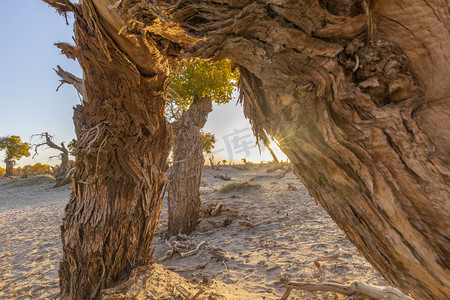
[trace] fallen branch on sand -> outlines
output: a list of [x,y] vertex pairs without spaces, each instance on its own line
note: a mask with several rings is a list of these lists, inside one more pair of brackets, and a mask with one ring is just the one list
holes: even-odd
[[211,212],[211,215],[214,216],[215,216],[220,213],[221,207],[224,205],[220,202],[217,203],[217,204]]
[[200,264],[196,266],[193,268],[181,268],[174,266],[169,266],[165,267],[165,269],[170,270],[176,272],[192,272],[200,269],[204,269],[208,264],[208,262],[202,264]]
[[172,249],[169,249],[166,251],[164,256],[157,261],[160,262],[161,262],[169,258],[173,255],[174,251],[174,248],[170,248]]
[[182,253],[181,251],[180,254],[182,258],[194,255],[198,253],[200,249],[201,246],[207,242],[203,241],[199,243],[195,249],[187,252]]
[[324,269],[321,266],[319,262],[325,262],[337,259],[340,256],[342,249],[339,249],[338,252],[332,255],[320,258],[314,258],[313,263],[314,261],[314,263],[321,275],[321,280],[319,281],[324,282],[326,279],[326,277]]
[[190,297],[188,296],[189,292],[183,287],[179,285],[176,285],[175,287],[182,295],[185,299],[190,300],[195,300],[198,296],[204,292],[204,288],[201,288],[194,296]]
[[238,170],[245,171],[249,170],[249,167],[243,165],[237,166],[239,165],[231,165],[231,167]]
[[202,288],[189,300],[195,300],[200,294],[204,292],[204,288]]
[[281,179],[285,177],[289,172],[293,171],[293,165],[290,165],[288,168],[284,169],[281,173],[276,176],[277,179]]
[[[281,179],[285,177],[289,172],[293,171],[293,167],[294,166],[290,165],[285,169],[283,169],[282,165],[281,168],[283,171],[276,175],[259,175],[254,177],[249,180],[252,181],[259,179],[264,179],[268,178]],[[272,170],[270,169],[266,171],[269,173],[269,170]]]
[[161,262],[169,258],[176,252],[180,254],[182,258],[194,255],[200,251],[200,247],[207,242],[204,241],[200,242],[196,247],[195,249],[189,251],[185,251],[187,250],[191,247],[192,243],[192,241],[179,241],[173,240],[177,238],[177,237],[173,236],[170,240],[166,242],[168,249],[165,253],[164,256],[159,259],[158,258],[158,262]]
[[252,228],[263,224],[274,223],[279,221],[284,218],[270,218],[254,223],[250,221],[242,220],[238,222],[240,225],[248,228]]
[[297,190],[297,187],[294,186],[289,183],[288,184],[288,188],[286,188],[290,191]]
[[282,165],[277,165],[277,166],[267,169],[266,173],[270,173],[274,172],[278,170],[283,170],[284,166]]
[[218,178],[226,181],[230,181],[231,180],[231,176],[230,178],[229,176],[225,174],[220,174],[222,175],[215,175],[214,178]]
[[314,292],[320,291],[333,292],[349,296],[347,299],[363,299],[367,298],[374,299],[409,300],[414,300],[398,290],[391,287],[380,288],[378,287],[372,286],[359,282],[354,282],[347,286],[339,284],[326,282],[320,284],[316,284],[304,282],[288,282],[286,285],[286,290],[280,300],[288,299],[290,294],[293,289]]

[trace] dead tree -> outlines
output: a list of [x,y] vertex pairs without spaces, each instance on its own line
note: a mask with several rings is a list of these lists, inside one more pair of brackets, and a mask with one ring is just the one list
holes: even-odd
[[61,163],[54,171],[54,176],[56,180],[54,187],[56,187],[68,184],[71,182],[70,177],[66,176],[70,169],[69,162],[69,151],[64,144],[64,142],[61,142],[60,145],[56,144],[53,140],[53,136],[49,135],[47,131],[43,133],[33,135],[33,137],[39,137],[42,142],[34,145],[35,153],[33,157],[38,153],[38,149],[43,146],[46,146],[52,149],[57,150],[61,152],[59,156]]

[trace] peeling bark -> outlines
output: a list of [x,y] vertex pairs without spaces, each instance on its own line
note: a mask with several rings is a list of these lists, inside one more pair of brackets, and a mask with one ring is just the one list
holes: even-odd
[[201,204],[199,188],[203,169],[205,162],[201,145],[201,136],[200,131],[206,123],[208,114],[212,111],[212,104],[210,98],[204,97],[199,99],[195,99],[187,111],[183,112],[179,120],[175,121],[172,126],[174,133],[174,143],[173,147],[174,161],[172,169],[169,176],[168,193],[168,211],[169,215],[168,224],[168,232],[169,236],[177,235],[180,231],[186,234],[192,233],[199,221],[200,205]]
[[276,138],[294,166],[295,173],[357,247],[388,281],[419,299],[446,299],[450,297],[450,275],[448,261],[450,255],[449,232],[449,153],[450,133],[448,72],[450,68],[448,52],[450,47],[449,14],[445,1],[404,0],[400,1],[235,1],[194,1],[188,0],[176,2],[142,0],[124,3],[120,9],[128,12],[128,18],[145,23],[147,18],[156,16],[180,25],[188,35],[202,40],[189,48],[184,55],[218,60],[228,58],[240,67],[244,110],[259,138],[264,140],[268,134]]

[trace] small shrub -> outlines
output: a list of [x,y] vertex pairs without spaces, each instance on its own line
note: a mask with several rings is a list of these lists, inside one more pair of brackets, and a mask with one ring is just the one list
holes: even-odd
[[230,183],[225,185],[220,188],[219,192],[222,193],[227,193],[241,191],[248,191],[252,189],[259,189],[261,188],[261,184],[248,181],[249,180],[242,180],[244,181]]

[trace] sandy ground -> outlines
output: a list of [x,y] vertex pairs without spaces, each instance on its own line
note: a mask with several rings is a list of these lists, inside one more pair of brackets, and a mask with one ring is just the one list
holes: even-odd
[[[238,170],[230,166],[224,167],[219,171],[205,167],[201,188],[202,208],[202,220],[196,230],[189,237],[181,236],[168,242],[167,231],[167,204],[164,204],[154,243],[154,260],[159,262],[136,273],[136,279],[121,291],[121,295],[141,299],[183,299],[180,290],[191,296],[201,289],[205,291],[196,299],[277,299],[283,294],[285,281],[321,282],[321,275],[313,263],[314,258],[332,255],[341,250],[339,258],[322,264],[325,271],[326,281],[347,284],[354,281],[380,286],[387,285],[377,273],[358,252],[320,206],[317,206],[304,187],[291,172],[283,179],[267,178],[267,166],[254,164],[249,170]],[[59,231],[64,208],[70,193],[70,187],[51,188],[53,181],[47,177],[11,180],[0,179],[0,299],[51,299],[58,294],[58,266],[61,255],[61,246]],[[229,183],[257,177],[253,182],[261,187],[221,194],[220,188]],[[294,291],[289,299],[343,299],[343,295]],[[203,241],[197,254],[182,258],[179,252],[162,261],[167,250],[176,243],[183,253],[193,249]],[[213,176],[227,174],[233,180],[224,181]],[[212,217],[211,210],[221,202],[220,211]]]

